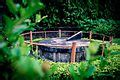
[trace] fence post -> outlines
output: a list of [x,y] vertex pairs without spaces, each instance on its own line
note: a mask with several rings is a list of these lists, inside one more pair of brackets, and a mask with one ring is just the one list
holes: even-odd
[[59,28],[59,38],[61,38],[61,30]]
[[89,34],[89,39],[91,42],[92,36],[92,31],[90,31]]
[[71,63],[75,62],[76,50],[76,42],[73,42],[72,44],[72,48],[71,59]]
[[32,45],[32,31],[30,31],[30,45]]
[[113,36],[110,36],[109,39],[110,45],[112,45]]
[[105,35],[103,35],[102,47],[102,54],[100,55],[104,56],[104,45]]

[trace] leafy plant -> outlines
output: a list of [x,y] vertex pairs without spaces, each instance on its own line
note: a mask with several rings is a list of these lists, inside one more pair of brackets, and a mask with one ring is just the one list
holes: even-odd
[[94,74],[94,78],[99,80],[100,79],[109,79],[109,78],[117,80],[118,78],[119,80],[120,65],[119,67],[120,62],[119,64],[120,59],[119,58],[120,54],[116,54],[118,55],[111,55],[105,58],[102,58],[102,57],[94,61],[93,62],[94,66],[95,64],[96,70]]
[[113,43],[118,43],[116,44],[120,45],[120,39],[119,38],[115,38],[114,40],[113,38]]
[[1,72],[0,73],[1,77],[0,78],[6,80],[11,79],[15,79],[19,80],[24,79],[40,79],[43,75],[40,65],[38,62],[39,61],[31,60],[31,58],[27,56],[29,54],[30,48],[29,46],[24,43],[24,39],[23,36],[20,35],[22,32],[30,28],[30,27],[25,24],[23,24],[24,21],[35,13],[36,13],[36,11],[43,8],[43,4],[37,0],[28,1],[26,0],[22,0],[26,2],[23,4],[27,4],[27,6],[25,7],[22,6],[24,5],[16,4],[12,1],[14,0],[6,0],[6,3],[9,10],[13,16],[11,17],[4,15],[4,19],[5,21],[4,26],[5,24],[4,30],[2,34],[0,34],[0,53],[1,51],[0,58],[0,68]]
[[47,16],[43,16],[42,18],[40,13],[38,14],[36,14],[35,19],[34,23],[33,21],[32,23],[31,19],[27,19],[23,22],[26,24],[32,29],[30,30],[34,30],[34,27],[37,27],[38,23],[42,21],[41,20],[45,19]]
[[100,45],[100,43],[96,42],[91,42],[89,46],[89,50],[91,54],[96,54]]
[[80,62],[79,67],[78,66],[76,70],[73,65],[70,65],[69,69],[70,73],[74,80],[80,80],[89,79],[93,74],[95,70],[95,66],[91,64],[90,55],[89,49],[86,49],[87,53],[86,55],[86,59],[87,61]]
[[80,66],[78,67],[77,71],[75,70],[73,65],[72,64],[69,68],[70,73],[72,76],[74,80],[83,80],[90,77],[91,75],[92,77],[94,70],[95,72],[95,67],[90,64],[87,62],[80,62]]

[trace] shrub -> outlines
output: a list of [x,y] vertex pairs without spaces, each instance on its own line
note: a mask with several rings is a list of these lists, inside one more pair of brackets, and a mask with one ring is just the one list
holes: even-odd
[[[101,79],[110,79],[108,78],[115,79],[119,79],[120,65],[120,58],[119,60],[120,54],[116,55],[111,55],[105,58],[101,57],[95,57],[97,58],[90,62],[92,63],[87,67],[85,67],[84,68],[85,70],[85,68],[88,69],[90,68],[90,65],[94,65],[95,67],[95,71],[93,75],[92,74],[92,78],[100,80]],[[82,67],[83,66],[79,64],[85,64],[83,65],[85,66],[86,63],[83,62],[70,64],[71,63],[64,63],[56,62],[58,63],[52,62],[48,62],[50,66],[56,65],[57,67],[56,71],[52,73],[51,78],[53,79],[54,76],[54,79],[60,80],[63,79],[61,80],[67,79],[72,80],[73,77],[77,79],[77,78],[79,79],[81,75],[79,73],[78,68],[79,70],[79,68],[83,70]],[[44,63],[44,61],[40,59],[39,61],[40,63]],[[82,75],[84,78],[88,78],[83,76],[85,75]],[[88,79],[91,78],[90,76]],[[75,77],[76,76],[78,77]]]
[[94,78],[99,79],[97,80],[102,79],[109,79],[109,78],[117,80],[118,78],[119,80],[119,76],[120,74],[117,72],[120,72],[120,58],[119,60],[120,54],[117,55],[111,55],[106,58],[105,57],[102,61],[102,65],[101,62],[101,60],[97,60],[93,61],[93,63],[96,67],[96,72],[94,74]]
[[114,40],[113,38],[113,43],[115,43],[119,45],[120,45],[120,38],[115,38]]
[[120,45],[114,44],[112,45],[107,49],[112,52],[113,51],[120,51]]

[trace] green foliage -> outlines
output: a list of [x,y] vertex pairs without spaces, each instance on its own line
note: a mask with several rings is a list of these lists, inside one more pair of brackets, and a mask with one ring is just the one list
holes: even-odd
[[[103,78],[110,79],[108,78],[115,79],[119,79],[120,63],[120,58],[119,60],[120,54],[116,54],[118,55],[110,55],[105,57],[107,58],[103,57],[95,57],[97,58],[89,62],[84,62],[69,64],[71,63],[64,63],[56,62],[58,63],[52,62],[47,62],[51,65],[49,66],[55,66],[56,64],[57,68],[56,71],[52,73],[51,78],[52,79],[62,80],[67,79],[71,80],[75,79],[73,80],[78,80],[91,79],[89,78],[94,79],[105,79]],[[41,62],[39,63],[44,63],[44,61],[42,60],[38,60]]]
[[113,43],[109,48],[108,47],[109,52],[113,53],[116,52],[120,52],[120,45],[118,45]]
[[41,79],[41,78],[43,75],[40,65],[37,60],[31,60],[30,56],[29,58],[28,56],[30,49],[30,47],[24,43],[24,39],[20,34],[24,31],[30,28],[30,27],[25,24],[23,24],[24,21],[35,13],[36,13],[36,11],[42,8],[43,8],[43,4],[38,0],[34,0],[30,1],[28,0],[26,4],[27,4],[26,7],[23,7],[23,5],[17,4],[14,3],[13,0],[6,0],[6,3],[9,10],[13,15],[13,17],[9,17],[5,15],[4,16],[5,24],[4,22],[5,27],[3,32],[4,33],[0,34],[0,53],[1,51],[0,58],[0,67],[1,71],[0,73],[1,77],[0,78],[4,80],[12,79],[12,80],[16,79],[19,80],[23,79],[27,80],[32,79],[30,80],[37,79]]
[[114,34],[113,32],[115,31],[115,27],[114,26],[118,25],[117,24],[113,19],[112,21],[110,9],[112,9],[110,5],[111,4],[111,0],[109,1],[104,1],[103,0],[102,5],[100,0],[84,0],[86,1],[80,0],[60,0],[52,1],[54,0],[45,1],[43,0],[43,3],[46,5],[45,10],[44,9],[41,13],[42,15],[46,15],[47,13],[48,17],[49,18],[47,18],[42,21],[41,22],[39,26],[44,26],[44,29],[51,28],[55,28],[53,27],[57,28],[62,27],[67,28],[68,26],[72,28],[72,27],[77,28],[78,28],[83,31],[89,31],[93,30],[92,31],[100,33],[109,35]]
[[33,30],[35,29],[32,27],[37,27],[38,23],[42,21],[41,20],[45,19],[47,16],[43,16],[42,18],[40,13],[38,14],[36,14],[35,17],[35,21],[34,22],[30,20],[32,19],[27,19],[23,22],[26,24],[31,28],[27,29],[30,30],[28,29]]
[[57,65],[52,65],[50,69],[46,71],[43,79],[46,80],[52,80],[57,78],[57,76],[52,76],[55,72],[55,71],[59,70],[58,69]]
[[114,40],[113,38],[113,43],[115,43],[119,45],[120,45],[120,38],[115,38]]
[[103,78],[109,79],[109,78],[117,80],[118,79],[119,79],[120,65],[120,58],[119,60],[120,54],[116,54],[118,55],[113,55],[109,56],[105,59],[102,59],[105,61],[101,63],[101,60],[99,60],[93,61],[93,63],[96,67],[96,71],[94,75],[96,79],[100,80],[98,79],[105,79]]
[[13,79],[16,80],[21,80],[22,79],[29,80],[32,79],[30,80],[38,79],[42,80],[41,77],[43,77],[44,74],[41,68],[41,66],[38,62],[38,61],[29,57],[24,57],[23,55],[20,59],[15,61],[12,65],[15,70],[14,72]]
[[[94,31],[102,34],[106,34],[109,35],[113,34],[113,30],[116,28],[112,27],[115,25],[115,21],[111,20],[107,19],[109,20],[102,19],[98,19],[100,20],[96,20],[93,26],[95,27],[96,28],[92,30]],[[95,25],[96,26],[94,26],[94,25]]]
[[90,64],[87,62],[81,62],[79,67],[78,67],[77,71],[75,70],[73,65],[72,64],[69,68],[70,73],[72,76],[74,80],[83,80],[90,77],[90,75],[91,77],[94,71],[95,71],[95,67]]
[[112,45],[109,45],[111,46],[107,48],[107,49],[109,53],[114,55],[115,54],[120,54],[120,50],[119,39],[114,39]]
[[99,48],[100,44],[99,42],[91,42],[89,46],[89,50],[91,54],[96,54]]

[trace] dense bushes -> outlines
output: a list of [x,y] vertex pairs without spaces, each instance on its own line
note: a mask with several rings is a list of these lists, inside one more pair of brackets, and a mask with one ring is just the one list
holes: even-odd
[[[88,31],[92,30],[92,31],[104,34],[111,35],[117,34],[119,33],[119,27],[117,21],[113,20],[114,16],[111,9],[113,8],[113,5],[111,5],[111,0],[104,1],[96,0],[64,0],[55,0],[57,1],[50,0],[49,2],[46,0],[42,0],[46,7],[45,8],[41,13],[44,17],[44,15],[48,15],[48,17],[42,21],[40,22],[39,26],[43,26],[42,28],[46,29],[50,28],[54,29],[55,28],[59,29],[57,28],[61,27],[68,28],[68,25],[71,28],[75,27],[73,28],[77,30],[79,30],[77,29],[84,31]],[[38,27],[37,30],[42,29]],[[117,27],[118,29],[116,29]]]
[[115,43],[119,45],[120,45],[120,39],[119,38],[115,38],[114,40],[113,38],[113,43]]
[[[95,66],[95,71],[93,75],[92,74],[92,78],[98,79],[98,80],[106,78],[107,79],[112,78],[110,79],[115,79],[115,80],[119,79],[119,73],[117,72],[120,72],[120,58],[119,60],[120,54],[116,55],[111,55],[105,58],[101,57],[95,58],[97,59],[91,62],[92,63],[87,65],[91,66],[90,65],[92,64],[93,65]],[[82,68],[84,66],[84,68],[87,68],[87,66],[85,66],[85,64],[87,62],[73,63],[74,64],[66,63],[62,63],[56,62],[58,63],[52,62],[47,62],[47,66],[51,66],[56,65],[57,68],[55,72],[52,73],[52,75],[51,79],[55,78],[55,79],[59,80],[63,79],[67,79],[71,80],[73,76],[75,80],[76,79],[77,79],[78,76],[77,75],[78,73],[79,77],[81,76],[83,76],[77,72],[78,70],[76,69]],[[72,72],[68,69],[72,68],[74,69],[73,72]],[[39,60],[40,63],[44,63],[44,62],[43,60]],[[70,66],[73,65],[74,67],[74,68]],[[84,65],[79,65],[83,63]],[[89,72],[92,73],[92,71]],[[75,75],[76,77],[74,77]]]
[[119,79],[119,75],[120,75],[118,72],[120,72],[120,58],[119,60],[120,54],[117,55],[111,55],[104,60],[103,59],[102,65],[104,66],[101,66],[100,60],[97,60],[93,62],[95,65],[97,70],[96,71],[94,75],[95,75],[95,78],[102,79],[106,78],[107,79],[111,78],[112,79],[118,80]]
[[[108,16],[110,19],[111,15],[109,10],[110,8],[110,4],[109,0],[108,2],[103,2],[103,4],[99,4],[102,2],[98,0],[83,0],[85,1],[81,0],[55,0],[57,1],[50,0],[49,2],[45,0],[43,0],[41,1],[45,4],[46,8],[43,10],[42,15],[48,15],[48,18],[47,19],[42,21],[43,25],[51,27],[58,26],[74,26],[76,27],[81,25],[81,26],[88,24],[90,25],[88,26],[91,26],[88,21],[86,21],[87,19],[92,20],[94,20],[98,18],[104,18],[108,19]],[[101,7],[102,6],[104,7]]]

